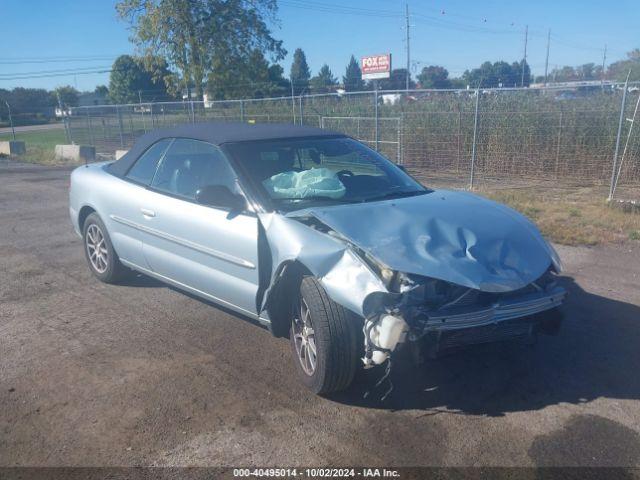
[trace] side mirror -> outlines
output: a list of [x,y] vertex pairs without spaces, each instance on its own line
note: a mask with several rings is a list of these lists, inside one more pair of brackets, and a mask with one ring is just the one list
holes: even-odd
[[243,211],[246,207],[246,202],[243,196],[232,192],[228,187],[221,185],[206,185],[197,190],[195,198],[197,202],[203,205],[228,209],[231,212],[238,212]]

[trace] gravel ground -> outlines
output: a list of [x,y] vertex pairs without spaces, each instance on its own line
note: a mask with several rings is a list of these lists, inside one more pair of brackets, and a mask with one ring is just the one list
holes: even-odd
[[392,375],[396,390],[384,405],[362,395],[377,378],[377,372],[362,373],[351,391],[325,399],[310,394],[297,383],[287,340],[272,338],[263,327],[141,276],[119,286],[103,285],[90,275],[79,240],[72,231],[67,212],[68,170],[7,164],[0,166],[0,466],[246,465],[527,466],[640,466],[640,247],[558,248],[566,266],[564,282],[570,292],[563,329],[558,337],[541,337],[535,346],[499,345],[473,349],[417,367],[399,361]]

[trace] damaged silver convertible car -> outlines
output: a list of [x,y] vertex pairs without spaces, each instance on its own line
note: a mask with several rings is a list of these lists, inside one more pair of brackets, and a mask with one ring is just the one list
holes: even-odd
[[71,175],[70,214],[75,229],[81,237],[90,269],[102,281],[115,282],[133,269],[265,323],[275,336],[289,336],[295,362],[302,382],[317,394],[347,388],[359,366],[369,367],[386,362],[399,345],[434,355],[464,345],[521,338],[557,329],[560,319],[557,312],[566,292],[555,280],[561,268],[557,254],[532,223],[511,209],[470,193],[427,189],[375,151],[347,136],[314,128],[269,124],[197,124],[155,131],[144,135],[126,155],[118,161],[78,167]]

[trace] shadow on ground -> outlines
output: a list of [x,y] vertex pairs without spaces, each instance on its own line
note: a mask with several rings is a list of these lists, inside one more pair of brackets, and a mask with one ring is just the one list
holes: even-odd
[[562,403],[577,404],[591,401],[600,397],[619,399],[640,399],[640,376],[636,371],[640,362],[640,307],[589,293],[581,289],[571,278],[565,277],[563,282],[569,293],[565,308],[565,319],[559,335],[554,337],[541,335],[535,345],[530,346],[519,343],[507,343],[473,347],[444,358],[429,361],[417,367],[402,356],[394,365],[391,378],[395,389],[385,402],[378,401],[386,389],[384,383],[364,400],[363,395],[371,389],[381,374],[379,370],[362,372],[350,390],[333,396],[332,400],[342,403],[391,410],[414,409],[424,410],[424,415],[461,414],[500,416],[508,412],[528,411]]
[[[560,332],[557,336],[540,335],[535,345],[527,345],[517,342],[494,344],[471,347],[437,360],[430,360],[416,367],[404,352],[398,352],[393,367],[391,377],[394,390],[384,402],[379,400],[387,389],[388,383],[373,387],[384,371],[380,368],[360,372],[350,389],[330,396],[330,400],[340,403],[376,409],[400,410],[409,409],[424,410],[423,416],[446,414],[500,416],[508,412],[529,411],[563,403],[576,404],[588,402],[601,397],[619,399],[640,399],[640,375],[635,371],[640,362],[640,307],[586,292],[569,277],[564,277],[562,281],[569,294],[565,307],[565,319]],[[128,286],[173,288],[143,275],[136,275],[126,282]],[[255,321],[215,304],[187,294],[194,299],[210,305],[238,318],[259,325]]]

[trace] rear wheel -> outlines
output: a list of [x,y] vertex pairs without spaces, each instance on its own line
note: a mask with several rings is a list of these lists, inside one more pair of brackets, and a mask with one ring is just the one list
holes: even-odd
[[302,382],[315,393],[324,394],[345,389],[352,383],[358,364],[357,323],[350,312],[329,298],[323,287],[315,278],[308,276],[301,281],[299,300],[292,319],[290,330],[290,340],[297,371]]
[[92,213],[86,219],[83,226],[83,237],[85,254],[91,271],[98,279],[106,283],[114,283],[121,279],[127,273],[127,269],[121,263],[114,249],[107,231],[101,219],[96,213]]

